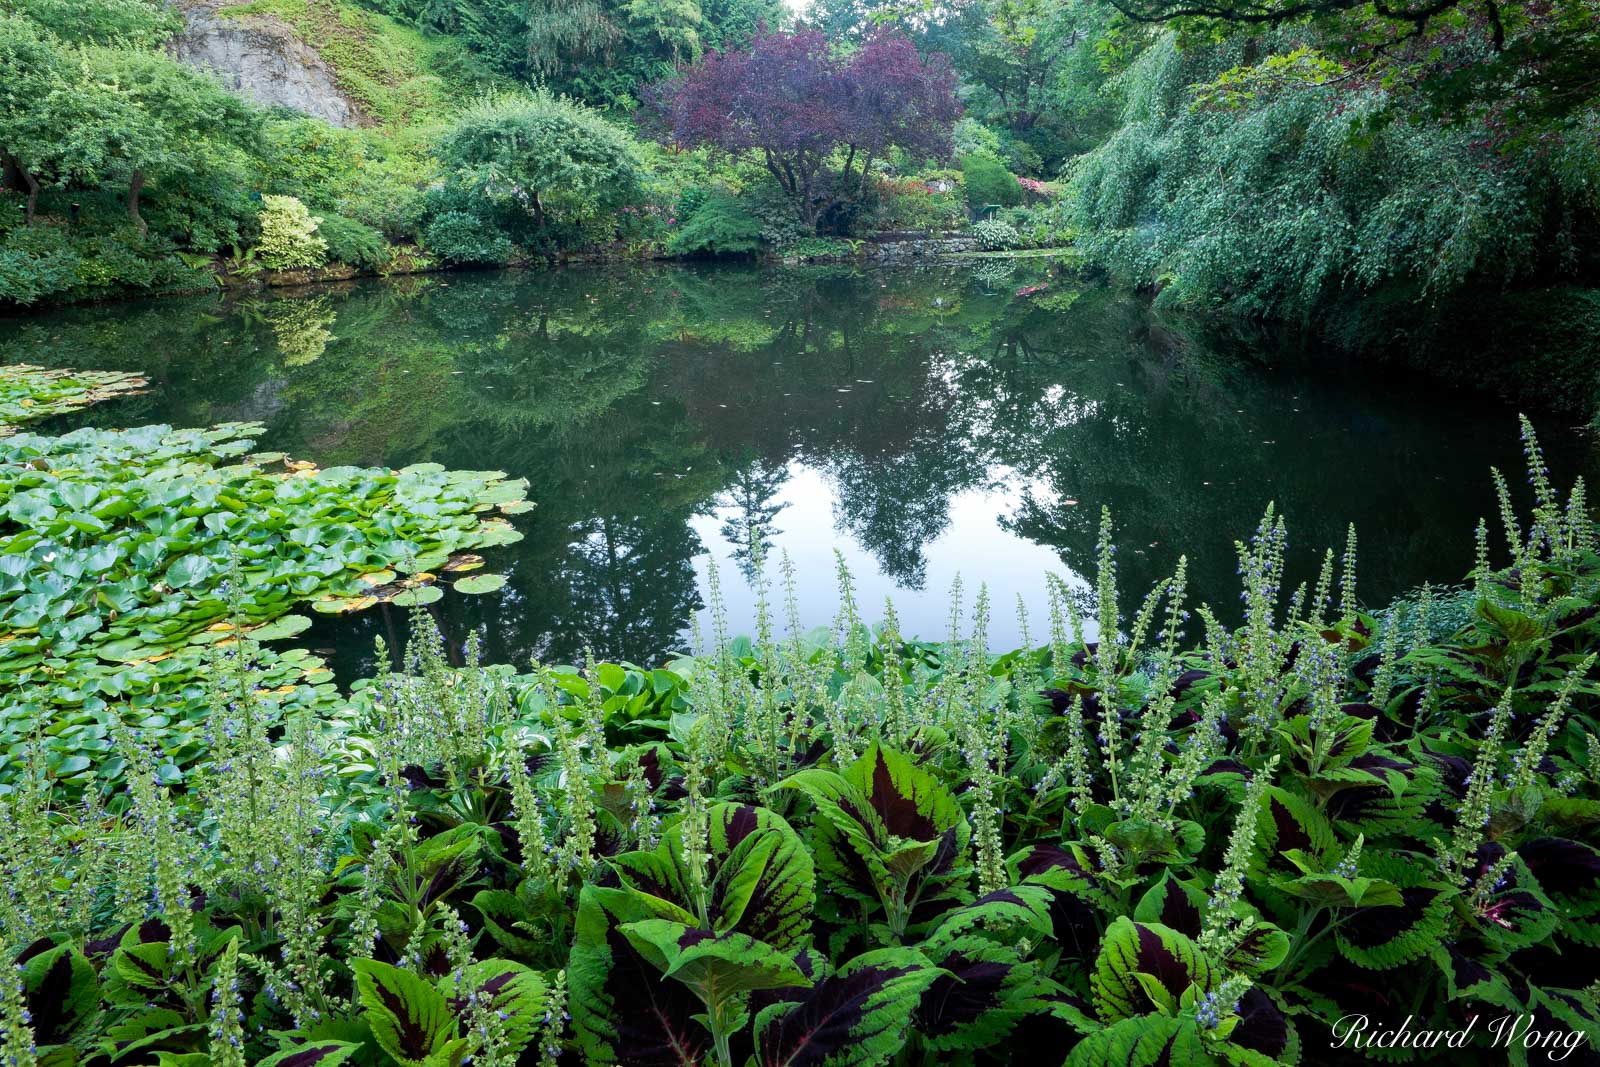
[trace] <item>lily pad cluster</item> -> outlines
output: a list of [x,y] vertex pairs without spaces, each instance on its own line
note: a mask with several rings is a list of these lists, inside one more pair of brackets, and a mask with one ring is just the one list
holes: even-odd
[[148,383],[147,378],[134,373],[111,371],[88,371],[52,369],[26,364],[0,365],[0,437],[10,436],[26,425],[49,417],[73,412],[108,399],[143,392]]
[[[72,776],[110,747],[106,734],[115,715],[162,727],[169,777],[202,751],[206,664],[248,636],[263,696],[282,704],[331,698],[331,673],[309,651],[255,651],[258,643],[292,638],[311,624],[298,606],[324,612],[354,611],[379,602],[427,603],[441,596],[436,575],[472,571],[484,563],[473,551],[521,539],[505,516],[527,510],[526,484],[497,471],[448,471],[433,463],[399,469],[323,468],[276,453],[251,451],[258,424],[234,423],[203,430],[150,426],[122,431],[81,430],[59,437],[17,435],[0,442],[0,728],[0,747],[9,752],[38,728],[49,734],[45,749],[52,773]],[[455,582],[463,593],[498,588],[496,577],[474,575]]]

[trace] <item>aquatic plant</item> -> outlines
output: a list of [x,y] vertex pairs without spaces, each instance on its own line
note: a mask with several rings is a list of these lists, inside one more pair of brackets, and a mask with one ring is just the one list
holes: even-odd
[[1557,497],[1529,433],[1536,514],[1514,520],[1469,587],[1373,611],[1359,600],[1353,539],[1314,590],[1281,588],[1289,525],[1273,510],[1238,548],[1245,612],[1237,628],[1190,604],[1185,562],[1138,603],[1124,600],[1111,517],[1103,515],[1090,605],[1054,579],[1044,642],[993,655],[987,593],[953,593],[951,636],[938,644],[905,640],[893,615],[869,629],[842,568],[836,626],[805,632],[793,607],[793,568],[780,566],[788,634],[778,635],[759,538],[749,560],[760,606],[754,638],[731,637],[714,586],[709,629],[695,653],[655,670],[588,659],[577,667],[452,665],[420,606],[401,666],[361,683],[338,713],[308,706],[276,729],[245,656],[212,666],[208,727],[213,760],[182,790],[164,781],[156,760],[172,729],[152,719],[115,727],[114,745],[127,795],[103,804],[50,774],[45,718],[1,771],[0,944],[17,978],[0,992],[0,1046],[22,1063],[138,1056],[168,1064],[465,1063],[867,1064],[1004,1061],[1021,1042],[1060,1050],[1069,1065],[1309,1063],[1339,1017],[1404,1009],[1416,1030],[1461,1030],[1473,1011],[1530,1016],[1540,1044],[1490,1052],[1491,1032],[1476,1033],[1476,1052],[1530,1060],[1587,1039],[1600,1025],[1592,947],[1600,908],[1595,653],[1600,644],[1600,561],[1580,493]]
[[328,696],[331,677],[317,658],[301,650],[264,652],[262,644],[294,637],[312,623],[296,606],[320,612],[356,611],[380,602],[427,604],[443,595],[438,575],[461,575],[454,588],[467,593],[497,589],[494,577],[469,574],[484,562],[473,551],[521,538],[504,516],[526,509],[524,484],[497,472],[449,472],[432,463],[394,471],[348,467],[324,469],[274,453],[251,452],[254,424],[229,424],[204,431],[157,426],[124,431],[81,430],[55,438],[19,434],[0,443],[0,736],[8,764],[40,722],[50,723],[46,756],[52,776],[76,777],[111,757],[114,726],[138,721],[163,730],[162,775],[169,777],[206,753],[200,724],[206,707],[204,673],[213,654],[232,656],[279,705],[309,705]]
[[27,424],[58,415],[69,413],[114,397],[141,393],[149,381],[139,374],[114,371],[84,371],[51,369],[25,364],[0,365],[0,437],[10,436]]

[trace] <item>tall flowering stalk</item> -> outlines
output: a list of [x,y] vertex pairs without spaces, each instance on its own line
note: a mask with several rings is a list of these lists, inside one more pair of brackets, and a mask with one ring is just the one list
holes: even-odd
[[1204,950],[1214,955],[1225,942],[1236,921],[1235,909],[1242,896],[1244,881],[1255,848],[1259,813],[1271,786],[1278,760],[1275,754],[1252,777],[1236,820],[1224,858],[1224,864],[1213,885],[1205,915],[1199,943]]
[[212,982],[211,1005],[208,1026],[210,1067],[247,1067],[244,1051],[244,1035],[242,1001],[239,979],[239,937],[230,938],[217,965]]
[[1245,713],[1243,734],[1258,746],[1276,725],[1285,689],[1283,670],[1292,642],[1276,629],[1275,618],[1283,571],[1287,537],[1285,525],[1269,505],[1250,544],[1235,542],[1244,588],[1241,594],[1245,609],[1245,623],[1241,640],[1241,700]]
[[39,1061],[32,1018],[25,1001],[22,968],[9,962],[9,953],[0,980],[0,1061],[7,1067],[37,1067]]
[[1464,873],[1473,863],[1492,815],[1491,806],[1497,783],[1498,766],[1506,735],[1513,716],[1512,706],[1514,687],[1508,687],[1492,713],[1489,727],[1480,744],[1473,767],[1466,781],[1467,792],[1458,810],[1458,819],[1449,842],[1439,846],[1438,865],[1448,879],[1464,884]]

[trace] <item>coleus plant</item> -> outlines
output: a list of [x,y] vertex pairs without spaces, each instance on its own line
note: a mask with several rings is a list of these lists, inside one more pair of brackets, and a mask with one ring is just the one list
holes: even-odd
[[[1206,611],[1199,646],[1182,645],[1183,566],[1128,620],[1118,613],[1112,552],[1101,551],[1100,641],[1088,642],[1062,600],[1048,646],[988,657],[978,609],[972,638],[930,650],[847,618],[842,641],[758,639],[657,674],[601,664],[524,676],[444,665],[431,645],[364,690],[355,715],[294,719],[279,741],[261,727],[253,700],[212,702],[215,771],[169,791],[147,747],[119,740],[132,795],[105,806],[60,804],[48,759],[29,758],[0,801],[13,831],[0,837],[0,925],[20,980],[0,997],[0,1040],[17,1061],[240,1067],[243,1062],[472,1063],[837,1064],[1003,1063],[1015,1048],[1053,1048],[1075,1064],[1312,1062],[1330,1024],[1355,1011],[1449,1029],[1482,1012],[1524,1014],[1546,1032],[1595,1033],[1600,919],[1600,744],[1592,715],[1600,624],[1600,560],[1583,506],[1555,506],[1536,485],[1536,523],[1512,537],[1513,568],[1480,570],[1449,602],[1426,593],[1379,614],[1356,610],[1352,565],[1282,602],[1283,524],[1271,516],[1241,549],[1246,622],[1229,629]],[[570,978],[573,1037],[562,1017]]]

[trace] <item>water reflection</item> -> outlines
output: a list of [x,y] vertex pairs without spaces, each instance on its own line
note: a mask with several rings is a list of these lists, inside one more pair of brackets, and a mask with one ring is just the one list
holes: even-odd
[[[1393,383],[1315,380],[1272,365],[1273,351],[1220,351],[1185,324],[1160,321],[1140,300],[1023,271],[692,268],[664,267],[416,278],[303,295],[228,301],[212,298],[79,309],[0,324],[6,359],[83,367],[141,369],[153,379],[152,393],[92,409],[77,419],[107,425],[263,420],[265,445],[326,463],[495,467],[529,479],[537,510],[520,522],[527,538],[497,560],[512,580],[498,597],[448,598],[438,607],[455,635],[477,626],[493,659],[572,658],[591,646],[599,654],[652,662],[679,644],[705,593],[708,558],[719,562],[736,628],[748,629],[753,606],[740,578],[752,529],[796,559],[799,611],[806,626],[828,622],[833,610],[833,549],[842,550],[857,578],[857,599],[873,614],[891,593],[907,631],[942,637],[954,575],[989,583],[997,644],[1018,639],[1013,607],[1020,594],[1042,631],[1042,572],[1090,573],[1101,504],[1111,505],[1121,531],[1124,586],[1141,593],[1187,553],[1193,594],[1222,606],[1237,599],[1232,540],[1248,533],[1269,500],[1288,516],[1297,579],[1355,522],[1361,531],[1361,593],[1373,601],[1425,580],[1456,580],[1470,564],[1472,526],[1494,508],[1486,468],[1518,464],[1513,415],[1504,409]],[[335,647],[344,673],[363,668],[375,635],[397,636],[404,619],[378,614],[318,625],[315,640]],[[1585,462],[1586,445],[1563,426],[1545,430],[1556,473],[1569,477]]]

